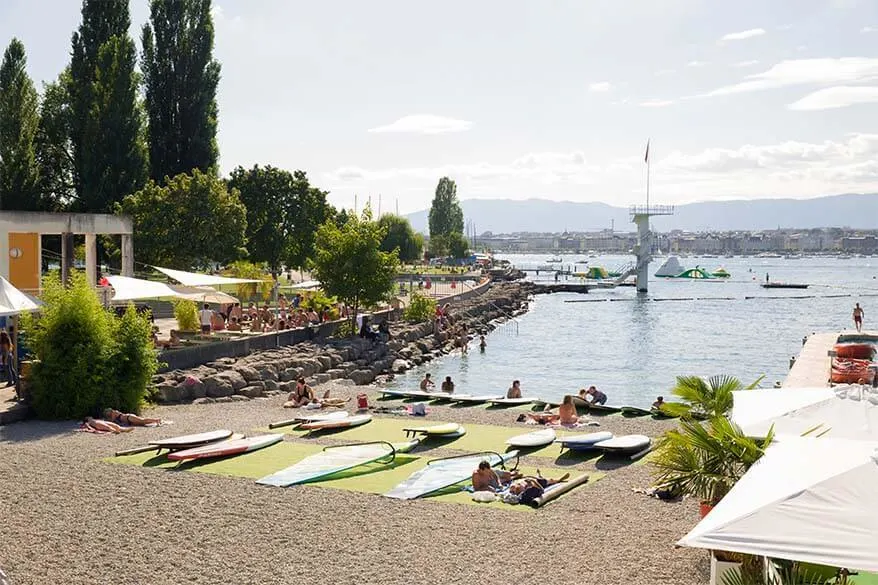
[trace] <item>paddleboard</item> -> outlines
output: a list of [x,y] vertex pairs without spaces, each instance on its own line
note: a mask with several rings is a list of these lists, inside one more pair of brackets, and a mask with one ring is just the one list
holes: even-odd
[[521,397],[523,398],[501,398],[487,401],[492,405],[503,406],[508,406],[525,405],[530,404],[535,402],[535,399]]
[[439,392],[435,392],[430,394],[430,398],[433,400],[438,402],[443,401],[449,401],[453,400],[457,398],[466,398],[472,396],[468,394],[462,394]]
[[291,466],[257,480],[257,484],[285,487],[319,480],[330,475],[356,467],[383,460],[389,463],[394,452],[394,447],[387,443],[360,444],[325,448],[321,453],[310,456]]
[[617,413],[621,411],[620,407],[601,405],[588,403],[588,409],[590,413],[599,413],[610,414]]
[[207,432],[151,441],[147,444],[158,448],[159,450],[163,449],[174,450],[187,449],[209,444],[226,439],[232,435],[232,431],[228,430],[216,430]]
[[479,403],[483,403],[501,398],[495,395],[459,395],[453,397],[449,399],[453,402],[464,403],[469,403],[474,404]]
[[168,455],[168,459],[178,461],[185,461],[221,457],[239,454],[257,450],[275,444],[283,439],[283,434],[270,434],[260,436],[244,438],[230,441],[223,441],[191,449],[173,452]]
[[350,416],[336,420],[327,420],[304,423],[299,428],[306,430],[322,430],[342,428],[358,426],[368,423],[372,420],[372,416],[368,414]]
[[380,393],[385,396],[405,398],[410,391],[400,390],[386,389],[382,389]]
[[337,411],[328,413],[311,415],[305,414],[294,417],[294,420],[303,423],[325,421],[342,420],[352,415],[346,411]]
[[484,453],[469,456],[431,461],[423,468],[415,472],[408,478],[383,495],[396,499],[408,500],[417,498],[470,479],[473,472],[478,466],[481,461],[488,461],[493,467],[518,456],[518,451],[511,451],[501,455]]
[[556,438],[556,433],[554,429],[549,428],[533,432],[516,436],[506,440],[506,444],[511,447],[530,448],[548,445],[554,442]]
[[636,407],[626,406],[621,407],[621,413],[624,415],[634,417],[645,416],[652,415],[652,411]]
[[547,401],[539,398],[532,401],[535,406],[542,407],[548,406],[552,408],[560,406],[561,402],[553,401]]
[[588,450],[593,449],[596,443],[612,439],[614,435],[611,432],[605,431],[566,436],[556,440],[564,447],[573,450]]
[[458,432],[462,427],[457,423],[446,423],[430,426],[421,426],[402,429],[407,433],[416,434],[423,434],[429,436],[440,436],[452,434]]
[[635,435],[625,435],[612,438],[595,444],[593,448],[610,453],[636,453],[650,446],[651,440],[646,436],[633,434]]

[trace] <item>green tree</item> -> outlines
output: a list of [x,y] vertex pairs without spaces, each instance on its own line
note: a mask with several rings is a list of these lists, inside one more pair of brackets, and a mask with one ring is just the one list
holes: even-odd
[[444,177],[439,180],[429,213],[429,229],[431,238],[440,235],[446,235],[452,233],[463,233],[464,229],[463,213],[458,201],[456,183],[448,177]]
[[62,209],[69,205],[75,197],[74,162],[71,138],[71,115],[69,90],[70,84],[70,73],[68,68],[60,74],[57,81],[44,85],[39,125],[35,140],[37,161],[39,168],[39,190],[43,208],[55,210]]
[[216,138],[218,113],[216,94],[220,76],[220,65],[212,56],[214,45],[214,31],[210,0],[152,0],[150,4],[150,22],[142,28],[143,57],[142,62],[149,130],[150,177],[157,181],[196,169],[207,172],[216,170],[218,156]]
[[246,209],[240,200],[237,190],[228,188],[224,182],[211,174],[202,173],[196,169],[191,175],[182,174],[170,179],[164,186],[151,181],[141,190],[128,196],[117,207],[117,211],[132,217],[134,224],[135,249],[142,262],[186,270],[195,267],[206,267],[214,263],[225,264],[245,254]]
[[82,23],[72,39],[72,56],[70,70],[71,139],[73,151],[77,199],[75,206],[78,210],[92,212],[112,211],[114,203],[142,187],[146,178],[146,149],[143,131],[143,113],[138,100],[139,77],[135,70],[136,52],[134,44],[128,33],[130,22],[128,0],[82,0]]
[[379,226],[386,232],[381,244],[381,250],[387,252],[398,250],[400,261],[405,262],[412,262],[420,260],[423,247],[423,237],[412,229],[410,222],[406,218],[392,214],[383,214],[378,221]]
[[250,169],[239,167],[232,171],[228,186],[239,191],[241,199],[247,210],[247,239],[251,260],[267,263],[273,275],[278,275],[283,264],[289,267],[300,267],[313,256],[314,235],[317,228],[331,216],[331,209],[325,200],[328,193],[311,185],[304,171],[290,172],[270,166],[262,167],[257,165]]
[[352,322],[361,306],[373,305],[389,298],[394,288],[395,278],[399,264],[397,251],[383,252],[380,248],[384,233],[378,223],[372,220],[371,211],[367,206],[360,218],[351,213],[347,222],[340,227],[331,219],[319,227],[316,238],[313,272],[328,295],[337,297],[353,309]]
[[38,97],[32,81],[26,72],[26,57],[24,45],[14,37],[5,51],[0,69],[0,209],[17,210],[38,210],[42,208],[38,187],[38,167],[36,160],[34,141],[39,123],[38,108]]

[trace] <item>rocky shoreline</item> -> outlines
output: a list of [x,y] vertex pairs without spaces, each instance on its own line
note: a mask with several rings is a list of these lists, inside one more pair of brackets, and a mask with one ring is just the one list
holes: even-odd
[[[175,370],[156,375],[153,380],[159,401],[163,403],[193,402],[198,403],[245,401],[255,398],[278,395],[291,391],[296,379],[303,376],[312,387],[335,379],[355,385],[370,384],[382,375],[399,373],[453,351],[455,345],[446,332],[435,333],[432,322],[412,324],[401,321],[391,322],[392,339],[386,343],[374,343],[364,339],[330,339],[323,343],[309,342],[254,352],[241,358],[224,358],[187,370]],[[451,303],[451,315],[455,325],[464,322],[472,335],[486,334],[504,321],[527,310],[529,297],[535,292],[533,283],[519,282],[492,283],[482,294]]]

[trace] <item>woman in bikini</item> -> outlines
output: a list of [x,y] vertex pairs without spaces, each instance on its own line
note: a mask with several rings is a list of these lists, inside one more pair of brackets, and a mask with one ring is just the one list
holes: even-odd
[[83,422],[84,425],[96,431],[104,432],[108,432],[116,434],[133,431],[134,430],[132,426],[123,427],[115,423],[91,417],[86,417]]
[[540,424],[550,424],[573,425],[579,422],[578,414],[571,395],[566,395],[558,410],[558,414],[546,412],[542,413],[526,413],[527,418],[535,421]]
[[295,408],[304,406],[314,401],[315,397],[314,393],[311,387],[305,383],[305,379],[301,377],[297,381],[295,389],[290,394],[287,401],[283,406]]
[[122,412],[111,408],[108,408],[103,411],[104,420],[118,425],[139,426],[158,425],[162,425],[162,419],[158,418],[152,418],[142,417],[135,414],[123,413]]

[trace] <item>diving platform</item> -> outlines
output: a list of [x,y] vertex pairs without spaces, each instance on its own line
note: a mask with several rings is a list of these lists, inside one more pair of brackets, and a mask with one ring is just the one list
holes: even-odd
[[[629,214],[631,221],[637,225],[638,231],[638,238],[634,248],[634,253],[637,259],[635,264],[621,280],[632,274],[636,274],[636,286],[637,292],[648,292],[648,279],[649,263],[652,259],[652,234],[649,219],[653,216],[664,216],[673,215],[675,211],[674,206],[662,205],[646,205],[633,205],[629,207]],[[649,198],[647,186],[647,202]]]

